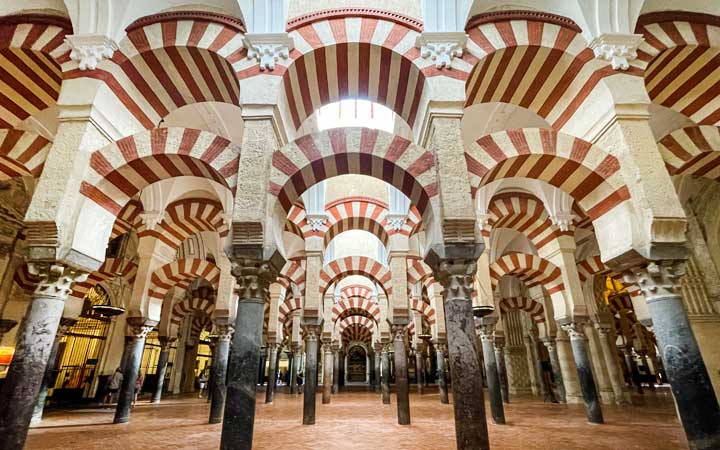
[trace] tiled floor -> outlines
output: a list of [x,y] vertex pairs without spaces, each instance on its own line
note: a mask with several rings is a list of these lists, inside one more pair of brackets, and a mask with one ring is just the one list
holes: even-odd
[[[400,426],[396,424],[395,398],[392,405],[382,405],[379,395],[367,392],[343,392],[334,396],[330,405],[322,405],[318,396],[316,426],[302,426],[302,397],[279,393],[274,404],[264,405],[264,397],[259,393],[255,429],[254,449],[311,450],[354,450],[361,449],[388,450],[395,449],[434,450],[455,449],[452,405],[440,404],[437,394],[411,395],[412,426]],[[687,445],[675,413],[671,398],[660,390],[658,395],[634,398],[637,405],[625,408],[604,406],[606,425],[591,425],[586,422],[584,408],[578,405],[546,404],[535,398],[521,398],[506,406],[507,426],[489,424],[492,449],[519,450],[665,450],[686,449]],[[201,399],[187,397],[167,399],[157,406],[141,401],[134,410],[129,424],[112,425],[113,411],[109,409],[94,409],[50,411],[41,425],[30,432],[26,449],[128,449],[218,449],[221,425],[207,425],[208,405]]]

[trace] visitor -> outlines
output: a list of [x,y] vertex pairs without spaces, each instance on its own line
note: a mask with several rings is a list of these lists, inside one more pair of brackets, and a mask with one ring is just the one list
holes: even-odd
[[198,380],[199,387],[199,391],[198,398],[202,398],[202,397],[207,385],[208,379],[207,369],[206,369],[201,372],[201,373]]
[[140,372],[137,377],[134,389],[134,393],[132,405],[134,407],[136,403],[144,382],[144,375]]
[[297,384],[298,386],[302,386],[304,380],[302,372],[298,372],[297,377]]
[[104,403],[107,404],[112,403],[113,399],[118,392],[122,384],[123,378],[123,373],[119,366],[110,378],[108,387],[108,391],[106,395]]

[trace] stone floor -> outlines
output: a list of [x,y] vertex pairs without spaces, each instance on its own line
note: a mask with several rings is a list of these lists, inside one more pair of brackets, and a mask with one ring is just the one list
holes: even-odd
[[[278,394],[274,404],[266,405],[259,393],[255,430],[254,449],[310,450],[333,449],[340,450],[379,449],[435,450],[455,448],[452,405],[440,404],[437,394],[411,395],[412,426],[400,426],[396,424],[395,398],[392,405],[382,405],[378,394],[356,391],[333,396],[331,405],[322,405],[318,396],[317,424],[313,426],[301,426],[302,397]],[[642,449],[665,450],[686,449],[687,445],[667,390],[658,393],[634,398],[636,406],[622,408],[604,406],[606,425],[591,425],[586,422],[584,408],[578,405],[562,405],[543,403],[537,398],[518,398],[506,407],[507,426],[489,424],[492,449],[519,450],[638,450]],[[49,411],[40,426],[32,429],[27,441],[26,449],[144,449],[218,449],[221,425],[207,425],[208,406],[203,399],[184,397],[166,399],[159,406],[140,401],[134,410],[129,424],[112,425],[113,413],[112,409],[84,409]]]

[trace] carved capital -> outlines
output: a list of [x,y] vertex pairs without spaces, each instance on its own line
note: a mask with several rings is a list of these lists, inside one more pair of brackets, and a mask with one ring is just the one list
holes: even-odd
[[629,70],[629,62],[637,58],[637,49],[644,39],[642,35],[638,34],[608,33],[604,33],[592,40],[589,45],[597,58],[610,62],[613,70]]
[[550,354],[556,351],[556,344],[554,339],[549,337],[547,338],[542,339],[542,343],[544,344]]
[[320,325],[308,324],[304,326],[305,334],[305,339],[310,340],[317,341],[322,331],[322,327]]
[[177,339],[177,337],[159,336],[158,339],[160,343],[161,347],[161,351],[169,351],[172,345]]
[[306,219],[312,231],[317,231],[322,229],[324,225],[327,221],[327,215],[324,213],[317,214],[307,214]]
[[230,324],[216,324],[215,326],[214,333],[219,341],[230,341],[232,337],[234,330],[234,326]]
[[586,338],[583,328],[582,323],[577,322],[573,322],[568,324],[562,325],[561,327],[567,334],[571,340],[585,340]]
[[117,44],[106,36],[98,34],[85,34],[83,35],[67,35],[64,40],[71,48],[70,58],[79,63],[79,70],[95,70],[102,60],[112,58],[114,53],[118,48]]
[[64,265],[53,262],[37,262],[33,261],[28,263],[28,271],[39,279],[34,295],[44,297],[52,297],[64,300],[68,297],[73,283],[87,280],[87,273],[78,270]]
[[128,317],[127,320],[128,331],[131,336],[138,339],[145,339],[148,333],[154,329],[158,322],[154,320],[147,319],[143,317]]
[[680,287],[680,279],[685,273],[685,260],[664,260],[650,262],[647,266],[635,269],[628,274],[626,274],[624,278],[627,283],[636,284],[645,296],[647,302],[650,303],[661,298],[678,296]]
[[468,36],[463,32],[423,32],[416,38],[416,45],[420,50],[421,57],[432,61],[439,70],[445,68],[451,69],[453,59],[462,57],[464,49],[466,45]]
[[474,276],[477,270],[477,264],[476,259],[466,259],[448,259],[442,260],[434,271],[435,278],[445,289],[444,293],[447,298],[463,298],[470,299],[472,296]]
[[289,59],[289,53],[294,47],[294,40],[286,33],[260,33],[256,34],[246,34],[244,40],[244,45],[248,50],[247,57],[258,61],[261,71],[273,71],[277,62],[281,60],[285,60]]
[[271,264],[265,261],[259,261],[251,259],[237,259],[232,262],[232,275],[236,278],[238,292],[240,301],[247,300],[258,300],[265,301],[269,296],[269,286],[277,278],[277,272]]
[[140,213],[140,218],[142,223],[146,229],[152,231],[161,223],[165,220],[166,211],[162,210],[163,211],[145,211]]
[[386,215],[387,225],[390,230],[397,231],[401,230],[407,221],[407,214],[392,214],[390,213]]

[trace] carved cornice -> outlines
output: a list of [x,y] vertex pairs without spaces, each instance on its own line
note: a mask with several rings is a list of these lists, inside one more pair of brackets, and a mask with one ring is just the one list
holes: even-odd
[[46,14],[17,14],[15,15],[11,15],[0,17],[0,26],[24,24],[35,24],[56,26],[67,31],[68,34],[73,32],[72,24],[70,19],[61,16]]
[[125,30],[128,33],[139,28],[157,23],[174,21],[189,20],[214,23],[226,26],[240,33],[245,33],[246,29],[244,24],[241,19],[233,16],[207,11],[173,11],[155,14],[143,17],[130,24]]
[[702,13],[685,11],[661,11],[644,14],[639,17],[636,26],[636,31],[647,25],[655,23],[674,22],[672,21],[695,23],[720,27],[720,16]]
[[469,30],[483,24],[502,21],[521,20],[542,22],[556,25],[570,29],[578,33],[583,31],[574,21],[567,17],[541,11],[519,10],[505,10],[503,11],[498,11],[482,13],[474,16],[468,21],[465,29]]
[[311,13],[290,19],[287,24],[286,30],[289,32],[322,20],[341,19],[351,17],[371,18],[389,21],[405,26],[418,32],[423,31],[423,24],[420,20],[398,13],[381,9],[361,7],[341,7]]

